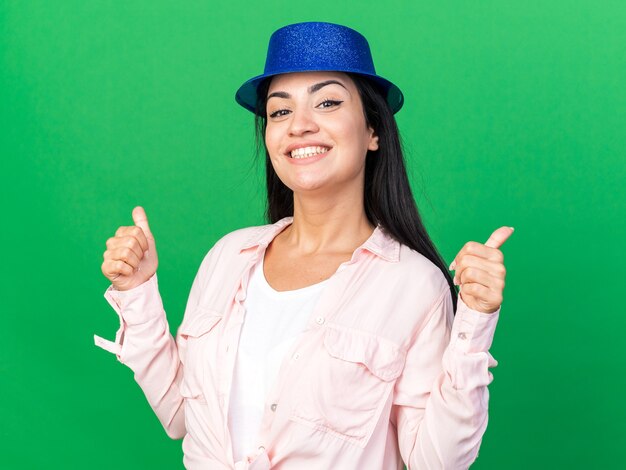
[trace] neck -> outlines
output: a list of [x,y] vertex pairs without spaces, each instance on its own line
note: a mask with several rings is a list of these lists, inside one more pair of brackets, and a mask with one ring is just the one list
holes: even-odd
[[366,217],[363,201],[363,192],[346,191],[346,194],[328,196],[310,195],[299,193],[294,193],[294,211],[293,222],[285,231],[285,242],[291,245],[294,249],[302,254],[343,253],[351,253],[369,238],[375,228]]

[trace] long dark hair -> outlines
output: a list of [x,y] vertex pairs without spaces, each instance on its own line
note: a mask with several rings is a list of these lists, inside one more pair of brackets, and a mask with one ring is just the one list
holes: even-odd
[[[401,243],[425,256],[439,268],[446,278],[450,289],[454,312],[457,307],[457,291],[446,265],[430,238],[422,221],[409,184],[399,132],[395,118],[381,90],[371,81],[359,75],[348,73],[358,89],[362,102],[367,125],[373,129],[378,137],[378,150],[367,152],[365,167],[364,202],[365,214],[372,225],[379,225],[388,234]],[[279,178],[274,170],[264,140],[267,123],[265,104],[270,82],[268,78],[259,85],[255,124],[255,131],[257,155],[264,151],[265,156],[267,196],[266,217],[270,224],[288,216],[293,216],[293,192]]]

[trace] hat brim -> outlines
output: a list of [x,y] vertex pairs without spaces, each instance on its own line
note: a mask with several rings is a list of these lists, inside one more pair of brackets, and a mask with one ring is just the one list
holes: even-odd
[[[263,80],[271,77],[288,73],[321,71],[319,69],[311,70],[306,70],[299,69],[295,70],[288,70],[272,73],[259,75],[248,80],[238,89],[235,95],[235,100],[243,107],[256,114],[256,109],[258,93],[258,87]],[[398,87],[391,82],[380,76],[356,70],[341,70],[341,72],[358,74],[372,81],[379,86],[385,95],[386,100],[394,114],[398,112],[403,106],[404,98],[402,93]]]

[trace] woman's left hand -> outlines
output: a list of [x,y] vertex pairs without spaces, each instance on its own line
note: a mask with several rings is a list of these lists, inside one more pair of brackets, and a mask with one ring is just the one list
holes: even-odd
[[501,227],[493,232],[485,244],[470,241],[466,243],[456,256],[449,268],[451,270],[455,269],[454,283],[460,286],[460,295],[464,303],[472,309],[485,313],[492,313],[498,310],[502,302],[506,271],[503,263],[504,259],[502,252],[498,249],[508,238],[513,232],[513,227]]

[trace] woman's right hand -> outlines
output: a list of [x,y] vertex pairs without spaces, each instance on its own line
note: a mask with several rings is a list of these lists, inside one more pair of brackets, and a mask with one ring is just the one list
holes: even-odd
[[139,206],[133,209],[132,215],[135,226],[120,226],[117,230],[114,237],[109,238],[106,242],[106,250],[103,256],[104,260],[101,267],[102,272],[111,282],[114,288],[121,291],[128,290],[138,286],[150,279],[157,272],[158,260],[154,237],[150,230],[146,214],[143,208]]

